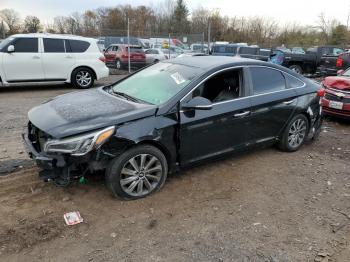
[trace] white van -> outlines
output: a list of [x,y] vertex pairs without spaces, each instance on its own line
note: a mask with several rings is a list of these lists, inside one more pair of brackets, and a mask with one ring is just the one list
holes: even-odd
[[93,86],[94,81],[109,75],[109,71],[105,64],[105,60],[103,55],[98,48],[96,39],[70,35],[46,34],[18,34],[9,37],[0,43],[0,85],[6,86],[17,85],[45,83],[55,83],[59,84],[64,83],[71,83],[77,88],[89,88]]

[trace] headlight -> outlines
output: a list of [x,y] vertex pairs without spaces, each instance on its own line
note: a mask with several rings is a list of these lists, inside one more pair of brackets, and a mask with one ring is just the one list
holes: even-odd
[[49,153],[54,152],[68,153],[77,156],[84,155],[94,149],[98,148],[112,136],[115,130],[114,126],[102,130],[87,134],[56,140],[50,140],[45,143],[44,147],[44,151]]

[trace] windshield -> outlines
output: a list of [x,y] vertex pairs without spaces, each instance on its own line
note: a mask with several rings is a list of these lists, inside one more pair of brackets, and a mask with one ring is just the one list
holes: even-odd
[[137,99],[152,104],[161,104],[167,101],[179,92],[197,76],[201,72],[200,68],[162,62],[146,68],[133,75],[119,83],[113,86],[113,92],[117,93],[120,92]]
[[0,44],[0,52],[4,52],[7,50],[3,50],[14,38],[12,37],[11,37],[4,39]]

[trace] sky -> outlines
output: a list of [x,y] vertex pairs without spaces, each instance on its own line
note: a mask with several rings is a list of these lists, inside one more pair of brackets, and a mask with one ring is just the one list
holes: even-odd
[[[335,18],[346,25],[348,15],[350,11],[350,0],[338,0],[334,1],[326,0],[236,0],[185,0],[190,10],[196,9],[200,6],[211,9],[219,9],[221,14],[231,16],[265,16],[274,19],[281,24],[291,23],[295,22],[301,25],[315,25],[319,14],[323,12],[327,18]],[[88,9],[95,9],[99,7],[106,7],[115,6],[121,4],[142,5],[155,5],[159,2],[163,2],[164,0],[107,0],[36,0],[0,0],[0,10],[6,8],[12,8],[16,10],[24,17],[27,15],[34,15],[38,17],[45,23],[51,23],[54,16],[67,15],[75,11],[82,12]]]

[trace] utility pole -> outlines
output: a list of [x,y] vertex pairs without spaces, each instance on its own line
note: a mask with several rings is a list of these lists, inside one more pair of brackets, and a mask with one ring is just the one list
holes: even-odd
[[210,44],[211,34],[210,36],[211,32],[211,22],[209,17],[208,24],[208,55],[210,52]]
[[131,49],[130,44],[130,27],[129,16],[127,19],[127,30],[128,46],[128,70],[130,74],[131,72],[130,57],[130,47]]

